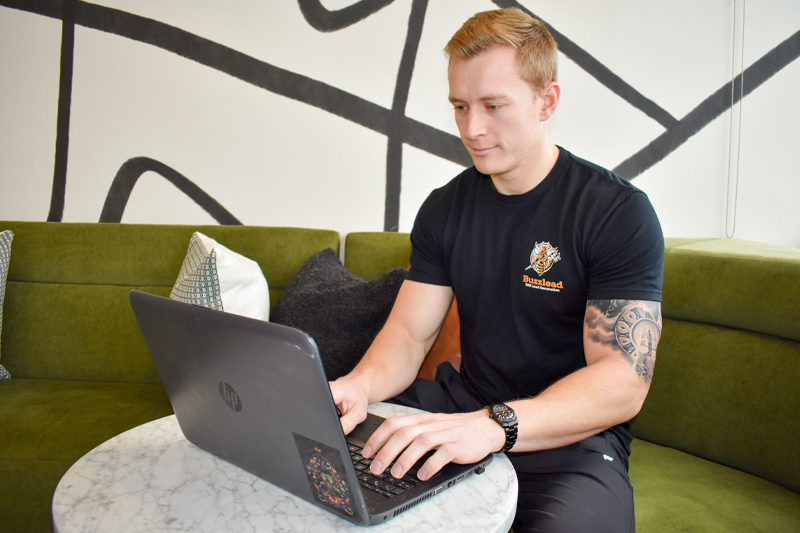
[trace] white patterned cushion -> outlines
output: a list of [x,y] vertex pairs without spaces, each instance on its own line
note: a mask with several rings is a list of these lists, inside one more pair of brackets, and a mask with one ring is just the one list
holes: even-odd
[[[2,332],[2,317],[3,305],[11,248],[11,243],[14,235],[12,231],[7,230],[0,233],[0,335]],[[0,364],[0,380],[11,378],[9,374]]]
[[236,253],[199,232],[195,232],[190,241],[188,252],[170,296],[173,299],[218,310],[266,321],[269,317],[270,301],[268,284],[258,264],[254,261]]

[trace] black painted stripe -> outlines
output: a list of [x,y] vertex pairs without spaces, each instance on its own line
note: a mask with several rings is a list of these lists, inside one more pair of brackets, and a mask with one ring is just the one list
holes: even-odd
[[74,57],[74,33],[76,14],[76,0],[64,0],[62,14],[62,32],[60,66],[59,93],[56,127],[56,139],[54,169],[50,207],[47,222],[62,222],[65,203],[68,159],[72,85]]
[[[150,19],[101,6],[81,2],[85,7],[77,23],[84,26],[150,44],[232,76],[258,87],[321,109],[382,134],[389,136],[390,110],[347,92],[311,78],[285,70],[181,29]],[[406,119],[404,141],[420,149],[456,163],[470,165],[470,159],[459,138],[417,121]]]
[[214,218],[221,225],[242,225],[240,221],[217,201],[183,175],[165,164],[147,157],[137,157],[128,160],[121,166],[112,183],[102,210],[99,222],[104,223],[120,223],[133,189],[139,179],[145,172],[152,171],[163,177],[196,203]]
[[64,0],[0,0],[0,5],[14,9],[33,13],[57,19],[63,19]]
[[409,93],[411,81],[422,32],[428,0],[414,0],[408,23],[408,29],[397,78],[390,117],[389,131],[387,151],[387,160],[384,223],[384,231],[398,231],[402,175],[402,163],[404,134],[406,120],[405,111]]
[[[471,166],[471,160],[458,137],[404,116],[400,120],[389,110],[329,85],[257,60],[224,46],[163,23],[109,8],[79,1],[75,23],[156,46],[269,91],[319,108],[397,140],[463,166]],[[617,167],[614,171],[631,180],[660,161],[728,108],[729,88],[727,84],[678,122],[654,103],[636,91],[585,51],[549,26],[562,51],[611,90],[661,124],[669,127],[665,133]],[[746,95],[800,55],[800,39],[796,33],[745,71]],[[54,18],[61,18],[61,2],[54,0],[0,0],[0,4]],[[399,214],[399,188],[389,185],[389,158],[398,156],[393,153],[387,160],[387,201],[397,202]],[[494,0],[498,6],[516,6],[528,11],[516,2],[507,0]],[[62,190],[65,182],[57,184],[54,179],[54,190]]]
[[565,35],[554,28],[548,23],[514,0],[494,0],[495,5],[502,8],[513,7],[521,9],[536,18],[542,20],[558,44],[559,50],[589,74],[610,90],[652,119],[667,129],[677,124],[678,120],[652,100],[646,97],[601,63],[585,50]]
[[299,7],[305,19],[311,26],[321,32],[334,32],[350,26],[368,17],[394,2],[394,0],[363,0],[341,9],[331,11],[324,7],[319,0],[298,0]]
[[[731,83],[729,82],[716,91],[690,112],[675,126],[669,129],[615,168],[614,172],[627,179],[632,180],[662,160],[715,119],[731,108]],[[798,31],[763,56],[744,71],[745,88],[743,96],[747,96],[782,69],[800,57],[800,31]],[[734,79],[734,104],[742,98],[741,90],[741,74]]]

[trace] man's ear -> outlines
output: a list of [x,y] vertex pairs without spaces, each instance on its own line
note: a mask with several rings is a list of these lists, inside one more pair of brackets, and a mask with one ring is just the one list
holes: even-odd
[[547,84],[540,92],[540,97],[543,101],[540,114],[540,120],[543,122],[547,120],[552,116],[556,109],[560,100],[560,85],[554,81]]

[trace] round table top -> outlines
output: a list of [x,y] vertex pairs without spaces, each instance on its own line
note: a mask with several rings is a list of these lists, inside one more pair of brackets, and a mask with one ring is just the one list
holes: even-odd
[[[184,438],[174,414],[142,425],[110,439],[78,460],[61,479],[55,492],[52,507],[55,533],[97,532],[173,532],[178,531],[209,532],[294,531],[335,532],[364,531],[363,527],[356,526],[282,490],[271,484],[195,446]],[[369,527],[370,531],[381,532],[421,531],[508,532],[514,517],[517,498],[517,479],[513,467],[505,455],[497,453],[483,475],[470,477],[452,488],[417,505],[385,523]],[[370,406],[370,412],[386,417],[413,413],[414,409],[381,403]]]

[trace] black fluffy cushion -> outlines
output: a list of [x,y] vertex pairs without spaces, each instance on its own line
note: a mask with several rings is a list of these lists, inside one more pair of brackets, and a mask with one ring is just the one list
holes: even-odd
[[360,360],[388,318],[400,287],[408,272],[401,267],[373,280],[366,281],[345,269],[335,251],[329,248],[314,255],[298,270],[284,289],[271,314],[271,322],[295,327],[310,335],[318,345],[327,379],[332,381],[350,372]]

